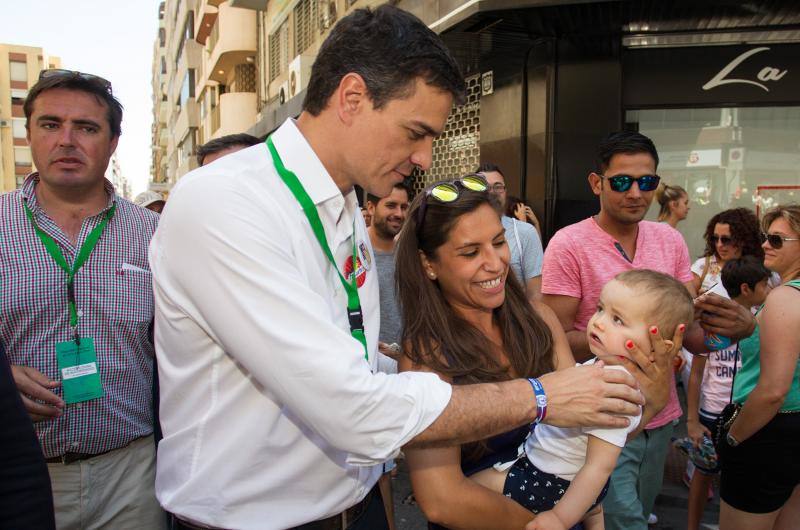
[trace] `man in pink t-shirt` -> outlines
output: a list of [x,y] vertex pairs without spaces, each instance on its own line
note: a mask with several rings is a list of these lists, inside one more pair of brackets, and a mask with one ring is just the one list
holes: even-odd
[[[559,230],[551,240],[545,252],[542,281],[543,300],[554,310],[565,330],[575,358],[581,363],[591,357],[585,330],[589,320],[595,311],[601,290],[605,283],[621,272],[632,269],[652,269],[672,276],[687,285],[687,289],[694,295],[688,249],[681,235],[667,224],[642,221],[651,203],[659,180],[656,174],[658,155],[652,140],[638,133],[621,132],[613,134],[601,143],[598,159],[599,171],[590,173],[588,179],[593,192],[600,198],[600,214]],[[662,484],[664,463],[673,429],[673,422],[682,415],[673,379],[667,404],[645,427],[644,434],[629,441],[619,458],[604,503],[605,521],[607,529],[642,530],[647,529],[647,520]]]

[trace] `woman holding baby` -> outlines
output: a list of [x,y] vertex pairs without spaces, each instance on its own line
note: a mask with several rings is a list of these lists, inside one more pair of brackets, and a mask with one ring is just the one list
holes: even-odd
[[[456,385],[530,377],[532,398],[541,398],[537,376],[574,365],[566,338],[554,314],[545,306],[532,307],[525,299],[523,288],[509,270],[509,251],[498,212],[487,191],[486,181],[476,174],[430,186],[414,200],[397,246],[397,276],[404,322],[402,370],[430,370]],[[568,451],[562,452],[549,436],[528,439],[529,425],[462,447],[406,450],[416,499],[431,522],[450,528],[522,528],[531,519],[530,528],[569,528],[582,521],[587,529],[603,524],[598,503],[625,438],[639,423],[638,416],[626,428],[589,431],[562,429],[554,435],[569,437]],[[591,327],[596,352],[611,356],[605,363],[622,365],[640,381],[647,398],[649,385],[667,385],[675,343],[681,343],[683,325],[691,316],[691,298],[677,281],[679,306],[685,309],[669,323],[659,324],[663,332],[671,327],[667,340],[651,333],[642,308],[629,303],[650,298],[638,296],[638,282],[649,283],[653,278],[631,280],[637,287],[620,282],[601,298],[602,307]],[[551,447],[546,463],[529,459],[525,452],[532,443]],[[665,404],[651,400],[645,410],[643,424]],[[556,427],[547,424],[546,407],[541,407],[539,432]],[[563,453],[570,462],[551,462]],[[556,473],[562,467],[572,472]]]

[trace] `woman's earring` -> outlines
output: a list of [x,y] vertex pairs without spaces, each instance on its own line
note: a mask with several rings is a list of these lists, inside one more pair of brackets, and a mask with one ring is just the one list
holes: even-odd
[[431,279],[436,279],[436,274],[433,272],[429,272],[428,274]]

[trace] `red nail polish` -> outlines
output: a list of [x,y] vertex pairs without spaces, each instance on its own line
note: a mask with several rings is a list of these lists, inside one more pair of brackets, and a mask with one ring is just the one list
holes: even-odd
[[679,327],[678,326],[680,332],[681,332],[685,331],[686,327],[685,324],[680,324]]
[[658,333],[658,328],[656,327],[652,327],[650,331],[652,333],[650,334],[657,335]]
[[625,347],[630,350],[631,349],[633,349],[634,345],[635,344],[631,341],[633,340],[629,340],[625,343]]

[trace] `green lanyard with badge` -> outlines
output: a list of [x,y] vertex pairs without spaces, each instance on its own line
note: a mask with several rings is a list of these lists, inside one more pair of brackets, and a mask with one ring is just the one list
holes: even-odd
[[266,141],[276,170],[278,174],[300,204],[309,222],[317,240],[322,250],[334,268],[347,294],[347,306],[351,335],[363,345],[365,353],[365,360],[369,360],[368,351],[364,328],[363,317],[358,291],[357,280],[357,254],[356,243],[355,220],[353,226],[353,251],[352,256],[353,270],[352,281],[348,282],[339,270],[329,246],[325,234],[324,229],[313,201],[308,194],[296,175],[285,167],[270,137]]
[[69,324],[73,332],[73,340],[55,343],[58,368],[61,375],[64,401],[69,405],[103,397],[104,392],[98,371],[96,353],[92,338],[80,337],[78,330],[79,314],[76,306],[74,282],[75,275],[86,262],[97,244],[100,237],[116,210],[116,203],[109,209],[101,221],[89,234],[77,254],[72,266],[69,265],[61,249],[53,238],[42,230],[36,222],[34,214],[28,205],[24,202],[24,209],[37,235],[42,242],[46,250],[56,263],[67,274],[67,293],[69,317]]

